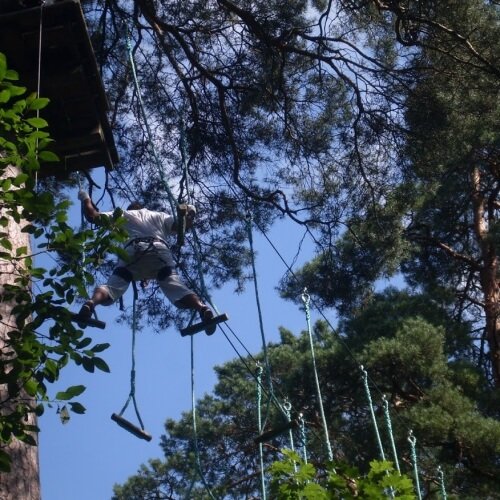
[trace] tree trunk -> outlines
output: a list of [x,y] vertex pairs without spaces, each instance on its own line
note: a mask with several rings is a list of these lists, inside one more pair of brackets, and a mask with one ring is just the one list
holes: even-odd
[[500,291],[498,280],[498,259],[495,246],[489,238],[489,226],[495,222],[493,215],[488,211],[488,204],[481,187],[481,173],[479,168],[475,167],[472,172],[472,197],[475,234],[481,251],[482,265],[480,272],[480,280],[484,301],[485,323],[485,337],[488,343],[491,359],[492,372],[497,386],[500,387],[500,319],[499,315]]
[[[8,473],[0,473],[0,500],[40,500],[39,464],[38,457],[38,448],[13,439],[5,451],[12,457],[12,471]],[[15,325],[15,321],[11,314],[13,304],[0,300],[0,312],[2,319],[0,323],[0,351],[2,353],[7,332]],[[8,236],[13,248],[11,252],[14,257],[16,254],[16,249],[23,246],[30,248],[29,234],[20,232],[22,227],[11,219],[7,227]],[[0,299],[2,295],[4,285],[13,282],[15,275],[15,267],[23,263],[0,259]],[[0,386],[0,413],[8,414],[15,405],[17,401],[12,401],[9,397],[6,386]],[[15,167],[8,167],[3,175],[9,177],[17,175]],[[27,424],[36,426],[36,417],[33,412],[29,414]]]

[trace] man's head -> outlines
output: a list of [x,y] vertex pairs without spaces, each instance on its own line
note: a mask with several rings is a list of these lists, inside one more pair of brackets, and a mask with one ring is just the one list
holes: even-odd
[[144,208],[142,204],[141,203],[137,201],[133,201],[132,204],[131,202],[127,208],[127,210],[139,210],[143,208]]

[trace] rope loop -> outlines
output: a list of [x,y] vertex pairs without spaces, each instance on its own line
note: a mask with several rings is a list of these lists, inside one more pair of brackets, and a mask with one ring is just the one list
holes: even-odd
[[303,292],[301,296],[302,300],[307,308],[309,308],[310,300],[310,295],[308,294],[307,287],[304,287]]
[[447,492],[446,494],[444,475],[443,471],[440,465],[437,468],[437,472],[440,484],[441,493],[443,500],[447,500]]
[[413,434],[413,430],[409,429],[408,440],[411,447],[411,456],[415,481],[415,487],[418,499],[421,500],[422,498],[420,489],[419,476],[417,461],[416,446],[416,439]]

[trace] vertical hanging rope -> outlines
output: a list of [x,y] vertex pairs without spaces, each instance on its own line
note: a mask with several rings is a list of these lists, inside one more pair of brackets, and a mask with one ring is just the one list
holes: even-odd
[[438,466],[437,471],[440,484],[441,495],[443,500],[447,500],[447,495],[445,487],[444,473],[443,472],[441,466]]
[[299,426],[301,443],[303,459],[306,464],[308,463],[307,446],[305,427],[305,424],[302,413],[300,413],[298,419],[299,417]]
[[263,351],[266,371],[267,386],[268,386],[270,396],[266,413],[266,421],[268,413],[270,400],[274,396],[271,373],[270,365],[268,357],[267,344],[264,328],[263,316],[261,307],[257,276],[255,260],[255,254],[253,242],[252,219],[251,213],[247,213],[246,221],[247,223],[247,231],[250,249],[251,263],[255,295],[257,309],[258,313],[259,325],[261,337],[262,351]]
[[[257,365],[257,400],[258,422],[258,431],[260,435],[262,432],[262,416],[261,412],[262,390],[262,375],[263,369],[259,362]],[[264,469],[263,450],[263,443],[259,442],[259,450],[260,472],[261,485],[262,499],[266,500],[266,490]]]
[[137,93],[137,97],[141,114],[145,125],[151,149],[160,177],[161,182],[163,187],[167,193],[172,215],[175,221],[177,221],[177,204],[170,188],[166,181],[163,166],[155,147],[154,140],[146,113],[142,97],[141,89],[139,84],[129,31],[127,27],[126,31],[127,47],[129,60],[133,78],[135,88]]
[[195,465],[201,480],[204,486],[206,491],[211,499],[216,500],[212,493],[206,481],[203,473],[201,467],[201,463],[199,451],[197,430],[196,415],[195,387],[195,380],[194,357],[194,336],[191,336],[191,353],[190,357],[191,361],[191,389],[192,411],[193,433],[193,442],[195,453]]
[[322,421],[326,445],[327,447],[328,457],[329,461],[333,461],[333,455],[330,442],[326,419],[324,411],[321,392],[317,370],[312,332],[310,313],[310,297],[307,292],[306,287],[301,297],[304,304],[309,337],[313,369],[314,374],[319,407]]
[[381,460],[385,461],[385,454],[383,448],[378,426],[373,406],[373,403],[368,383],[368,376],[367,372],[361,364],[360,368],[362,372],[365,391],[369,405],[370,412],[373,426],[374,426],[375,433],[380,456]]
[[395,466],[399,474],[401,473],[400,468],[397,451],[394,438],[391,419],[389,409],[389,405],[385,395],[383,395],[383,405],[385,418],[391,445],[392,453]]
[[[43,13],[45,4],[45,0],[42,0],[40,4],[39,34],[38,39],[38,50],[37,73],[37,98],[40,98],[41,84],[41,75],[42,53],[43,31]],[[35,191],[38,191],[38,171],[35,171]],[[38,148],[39,140],[37,136],[36,141],[37,159],[38,157]],[[37,107],[36,116],[38,119],[40,115],[40,111]]]
[[422,498],[420,488],[418,468],[417,460],[416,447],[416,440],[411,429],[407,438],[410,444],[411,452],[411,458],[413,466],[414,475],[415,481],[415,487],[418,499],[421,500]]
[[144,430],[144,425],[139,412],[138,406],[136,402],[135,393],[135,378],[136,374],[135,367],[135,354],[136,334],[137,326],[136,303],[138,294],[137,289],[133,281],[133,302],[132,325],[132,337],[131,360],[130,388],[130,392],[128,398],[125,403],[119,414],[119,417],[123,415],[131,400],[132,401],[138,421],[140,425],[142,430]]

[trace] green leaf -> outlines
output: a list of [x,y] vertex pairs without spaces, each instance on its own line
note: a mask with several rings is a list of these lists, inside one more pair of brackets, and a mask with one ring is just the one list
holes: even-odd
[[82,364],[84,369],[89,372],[92,373],[95,371],[95,366],[93,358],[85,357],[83,357],[82,360]]
[[0,245],[9,250],[12,250],[12,246],[11,242],[7,239],[6,238],[2,238],[1,240],[0,238]]
[[5,103],[9,101],[11,97],[11,94],[9,90],[7,89],[3,89],[5,90],[0,91],[0,103]]
[[27,181],[29,177],[27,174],[23,173],[19,174],[18,174],[12,181],[15,186],[19,187]]
[[81,404],[77,402],[71,402],[69,403],[71,410],[75,413],[79,414],[83,414],[86,412],[86,408]]
[[66,391],[61,391],[56,394],[56,399],[59,400],[65,401],[77,396],[81,394],[85,391],[86,387],[82,385],[76,385],[78,386],[73,386],[69,387]]
[[18,86],[9,84],[9,90],[12,96],[18,96],[23,95],[26,91],[27,90],[26,87]]
[[109,348],[111,344],[107,343],[100,343],[102,344],[97,344],[91,348],[91,351],[95,353],[101,352]]
[[48,126],[48,124],[46,120],[42,118],[38,117],[34,117],[32,118],[28,118],[26,121],[32,126],[36,128],[44,128]]
[[7,63],[5,53],[4,55],[1,51],[0,54],[0,82],[5,79],[5,78],[7,71]]
[[24,384],[24,388],[26,391],[30,396],[34,396],[37,394],[38,388],[38,382],[34,379],[30,379]]
[[19,80],[19,75],[17,71],[11,69],[7,69],[4,79],[7,80],[15,81]]
[[104,372],[109,373],[110,373],[110,371],[109,367],[105,361],[101,358],[97,357],[94,357],[93,360],[95,367]]
[[59,158],[54,152],[45,150],[47,151],[40,151],[39,153],[39,157],[42,161],[49,162],[57,162],[60,160]]
[[50,99],[46,98],[36,98],[29,104],[28,109],[33,110],[38,110],[42,109],[46,107],[50,101]]

